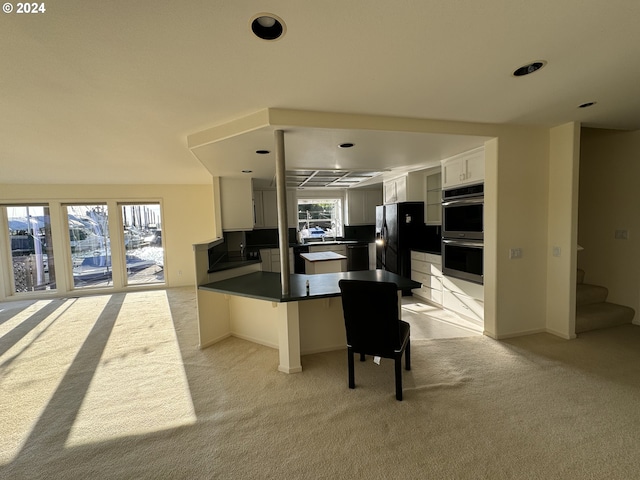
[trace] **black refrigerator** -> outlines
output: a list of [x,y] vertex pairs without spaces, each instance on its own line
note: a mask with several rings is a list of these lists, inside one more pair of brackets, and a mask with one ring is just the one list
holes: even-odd
[[386,270],[410,279],[411,265],[410,250],[421,244],[421,236],[425,234],[424,213],[424,202],[404,202],[399,203],[376,206],[376,268]]

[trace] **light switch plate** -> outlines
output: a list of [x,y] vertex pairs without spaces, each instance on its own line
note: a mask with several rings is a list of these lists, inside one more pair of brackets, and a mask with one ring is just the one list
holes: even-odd
[[522,258],[523,253],[521,248],[511,248],[509,252],[509,258],[512,259],[518,259]]
[[627,240],[628,238],[628,230],[624,229],[619,229],[615,230],[615,239],[622,240]]

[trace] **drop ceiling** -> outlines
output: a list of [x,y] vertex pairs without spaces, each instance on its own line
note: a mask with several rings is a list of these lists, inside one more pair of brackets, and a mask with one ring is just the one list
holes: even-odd
[[[43,15],[2,15],[3,54],[0,58],[0,183],[210,183],[212,169],[221,175],[244,164],[254,164],[257,178],[270,178],[273,158],[255,159],[255,150],[243,149],[230,137],[230,145],[214,147],[203,163],[187,145],[188,136],[266,108],[277,108],[463,122],[552,126],[574,121],[598,128],[640,129],[640,2],[625,0],[602,2],[542,0],[531,2],[429,0],[410,2],[325,0],[321,2],[263,1],[223,2],[189,0],[153,6],[143,2],[54,2]],[[399,144],[400,135],[366,131],[353,131],[366,138],[356,138],[329,127],[287,132],[287,169],[400,171],[476,145],[478,138],[433,138]],[[267,8],[286,22],[286,35],[273,43],[255,38],[249,28],[250,19]],[[527,77],[515,78],[510,74],[518,67],[539,59],[547,62],[544,68]],[[333,151],[337,140],[355,142],[356,148],[346,157]],[[267,136],[267,149],[272,150],[271,131],[246,133],[251,146]],[[576,106],[594,100],[597,104],[584,110]],[[233,158],[217,155],[234,152]]]

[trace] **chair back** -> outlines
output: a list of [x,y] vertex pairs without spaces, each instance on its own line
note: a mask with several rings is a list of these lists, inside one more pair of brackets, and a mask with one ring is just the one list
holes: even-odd
[[339,280],[339,287],[342,293],[342,302],[348,345],[359,353],[382,356],[393,355],[394,350],[400,348],[401,344],[398,309],[398,289],[396,283],[358,280]]

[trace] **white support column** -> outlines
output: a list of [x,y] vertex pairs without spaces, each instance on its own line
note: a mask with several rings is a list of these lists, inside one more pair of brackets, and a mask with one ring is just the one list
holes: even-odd
[[281,289],[283,295],[289,295],[290,289],[290,284],[289,277],[290,273],[288,229],[288,219],[286,189],[286,175],[284,137],[284,132],[281,130],[274,131],[276,147],[276,190],[278,221],[278,231],[281,269]]
[[278,370],[285,373],[297,373],[302,371],[300,356],[300,332],[298,302],[284,302],[278,304],[278,327],[279,349],[279,362]]

